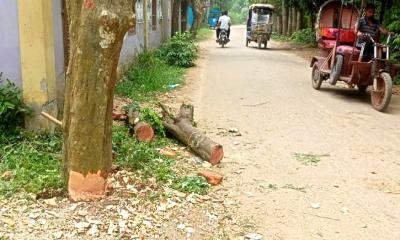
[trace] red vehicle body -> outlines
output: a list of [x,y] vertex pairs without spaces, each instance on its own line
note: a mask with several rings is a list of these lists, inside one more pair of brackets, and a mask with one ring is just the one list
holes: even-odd
[[338,81],[346,82],[350,87],[357,86],[359,90],[363,92],[371,85],[373,86],[371,93],[371,101],[374,108],[379,111],[384,111],[388,105],[390,101],[392,93],[392,79],[395,74],[395,68],[392,67],[389,61],[389,46],[376,43],[377,39],[371,39],[374,44],[374,55],[371,60],[363,61],[364,46],[360,49],[356,47],[358,24],[360,18],[360,14],[357,8],[351,4],[344,4],[339,0],[331,0],[322,5],[319,12],[316,29],[316,34],[319,47],[321,51],[320,56],[314,56],[311,62],[312,72],[312,84],[315,89],[320,89],[322,82],[328,79],[332,86]]

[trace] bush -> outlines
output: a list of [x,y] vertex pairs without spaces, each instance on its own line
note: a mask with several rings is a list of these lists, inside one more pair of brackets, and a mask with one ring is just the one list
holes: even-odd
[[191,34],[188,32],[183,33],[178,33],[172,37],[164,44],[161,47],[158,51],[159,58],[164,60],[170,65],[187,68],[188,67],[194,66],[194,62],[197,57],[197,46],[192,38]]
[[181,83],[184,70],[181,68],[173,66],[169,66],[166,62],[156,57],[155,53],[151,51],[145,51],[139,55],[136,63],[129,69],[127,75],[116,85],[116,92],[121,95],[128,97],[137,101],[144,100],[154,96],[156,92],[168,91],[168,86],[173,86]]
[[7,79],[5,83],[2,84],[2,75],[0,72],[0,132],[10,132],[8,133],[14,132],[16,128],[22,126],[24,121],[24,114],[30,114],[31,110],[23,103],[21,90],[13,83]]
[[298,31],[294,32],[290,38],[290,41],[297,43],[301,43],[303,44],[315,46],[316,44],[316,39],[315,30],[310,28],[306,28],[308,29],[302,29]]

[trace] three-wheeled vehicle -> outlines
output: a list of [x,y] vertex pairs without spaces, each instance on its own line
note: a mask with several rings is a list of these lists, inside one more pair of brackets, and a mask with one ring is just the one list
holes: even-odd
[[219,18],[221,15],[221,10],[217,9],[213,9],[211,10],[210,10],[208,19],[208,23],[210,28],[215,29],[217,25]]
[[246,48],[251,41],[257,42],[260,49],[264,43],[264,48],[267,48],[268,40],[269,42],[272,32],[274,6],[269,4],[254,4],[249,7],[247,23],[246,44]]
[[[317,20],[316,31],[318,45],[321,50],[320,56],[314,56],[311,62],[312,72],[312,85],[315,89],[319,90],[323,81],[327,80],[332,85],[336,85],[337,81],[342,81],[348,84],[352,88],[356,85],[361,92],[367,91],[368,86],[372,86],[371,95],[371,100],[373,108],[379,111],[384,111],[390,103],[392,92],[392,80],[396,73],[396,69],[389,63],[389,48],[388,44],[379,44],[377,39],[373,39],[369,36],[364,36],[373,44],[374,52],[373,56],[368,59],[364,54],[365,44],[357,47],[357,40],[358,24],[360,17],[360,13],[355,5],[350,4],[343,0],[330,0],[323,4],[320,9]],[[389,35],[388,41],[391,40]]]

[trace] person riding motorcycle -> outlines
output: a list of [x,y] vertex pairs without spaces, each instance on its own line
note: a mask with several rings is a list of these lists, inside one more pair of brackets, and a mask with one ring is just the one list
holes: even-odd
[[223,10],[222,15],[219,19],[217,25],[216,33],[217,41],[218,43],[219,36],[221,32],[221,30],[226,30],[227,32],[227,37],[229,42],[230,33],[231,19],[228,15],[228,11],[224,11]]
[[380,21],[374,18],[376,6],[370,3],[366,5],[365,10],[365,16],[360,19],[357,34],[358,38],[357,43],[357,47],[360,48],[365,44],[364,55],[363,59],[367,61],[372,58],[374,51],[373,43],[367,35],[375,39],[379,36],[378,33],[387,34],[393,34],[388,31],[380,25]]

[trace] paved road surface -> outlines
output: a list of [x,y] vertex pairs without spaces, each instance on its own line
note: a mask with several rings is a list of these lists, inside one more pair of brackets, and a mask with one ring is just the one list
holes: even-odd
[[[201,44],[205,51],[193,88],[189,94],[197,107],[196,117],[201,127],[208,129],[212,136],[225,146],[226,157],[219,170],[227,176],[223,187],[229,189],[229,197],[240,201],[240,212],[267,239],[363,239],[381,239],[390,240],[400,239],[400,97],[395,95],[387,113],[376,112],[371,106],[368,95],[346,87],[334,88],[325,84],[320,92],[311,88],[309,62],[279,48],[273,42],[268,50],[258,50],[254,42],[248,49],[244,45],[244,27],[234,27],[232,34],[232,42],[224,49],[220,48],[211,40]],[[237,127],[244,136],[237,137],[218,134],[217,128]],[[313,166],[310,162],[321,160]]]

